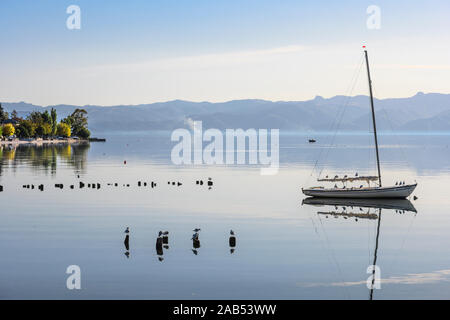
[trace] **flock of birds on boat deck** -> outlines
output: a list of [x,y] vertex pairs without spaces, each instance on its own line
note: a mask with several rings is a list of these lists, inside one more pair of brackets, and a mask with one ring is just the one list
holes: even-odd
[[[164,261],[163,255],[164,253],[164,249],[167,250],[169,249],[169,231],[159,231],[156,241],[156,252],[158,256],[158,260],[161,262]],[[198,250],[200,247],[199,232],[202,230],[199,228],[193,229],[194,233],[191,239],[193,242],[193,248],[191,249],[194,255],[198,255]],[[129,240],[130,228],[127,226],[124,232],[126,234],[124,242],[126,251],[124,254],[128,259],[130,255],[129,244]],[[229,244],[230,248],[230,253],[233,254],[235,250],[236,245],[236,241],[235,232],[232,230],[230,230]]]
[[[340,177],[337,175],[335,175],[333,179],[337,179]],[[348,175],[344,175],[343,178],[344,179],[348,178]],[[355,173],[355,177],[358,177],[359,176],[358,173]],[[327,174],[325,178],[328,179],[329,177]]]
[[[407,184],[404,182],[406,181],[399,181],[395,183],[395,186],[399,186]],[[339,176],[337,175],[335,175],[333,179],[339,179]],[[348,177],[348,175],[344,175],[342,179],[347,179]],[[355,173],[355,177],[357,177],[359,176],[358,173]],[[337,183],[336,185],[335,183],[334,188],[338,188]],[[327,179],[330,177],[327,175],[324,177]],[[363,188],[363,185],[360,185],[359,188]],[[347,186],[343,186],[344,190],[346,187]]]

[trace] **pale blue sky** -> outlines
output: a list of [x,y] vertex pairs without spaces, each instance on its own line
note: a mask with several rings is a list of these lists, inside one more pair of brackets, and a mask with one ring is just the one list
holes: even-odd
[[[23,1],[1,0],[0,5],[0,39],[1,43],[0,64],[0,101],[25,101],[37,104],[98,104],[102,105],[146,103],[176,99],[219,101],[247,98],[257,98],[273,100],[303,100],[319,95],[327,97],[345,93],[356,65],[360,60],[362,43],[368,46],[373,67],[375,92],[378,97],[400,97],[412,95],[417,91],[450,93],[447,83],[450,73],[450,1],[271,1],[267,0],[247,1],[201,1],[153,1],[149,0],[129,1]],[[81,30],[66,29],[67,9],[72,3],[81,7]],[[381,8],[381,30],[370,30],[365,26],[368,15],[365,11],[370,4]],[[366,93],[367,86],[361,78],[353,93]]]

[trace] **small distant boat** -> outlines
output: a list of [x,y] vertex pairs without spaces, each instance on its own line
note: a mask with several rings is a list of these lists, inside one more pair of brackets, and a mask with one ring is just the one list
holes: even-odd
[[[407,198],[415,189],[418,183],[412,184],[399,183],[393,186],[384,187],[382,186],[380,165],[377,134],[373,98],[367,50],[364,50],[369,85],[370,99],[372,115],[372,120],[374,132],[374,136],[378,174],[375,176],[360,176],[356,173],[354,177],[349,177],[346,175],[343,177],[336,176],[332,178],[328,178],[328,177],[316,180],[320,182],[329,182],[342,183],[343,187],[339,187],[335,184],[334,188],[317,187],[303,188],[302,189],[303,194],[313,197],[342,198]],[[366,181],[368,185],[367,187],[362,186],[356,187],[347,187],[346,182]],[[371,181],[379,184],[376,186],[370,186]]]
[[309,139],[309,141],[308,139],[309,143],[314,143],[317,141],[314,139]]

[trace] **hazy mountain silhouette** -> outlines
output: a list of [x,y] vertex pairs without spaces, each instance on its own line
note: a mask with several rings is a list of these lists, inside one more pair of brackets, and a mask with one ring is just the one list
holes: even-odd
[[[217,128],[221,129],[230,128],[278,128],[283,130],[326,131],[333,130],[338,125],[340,131],[362,130],[366,131],[371,128],[371,120],[369,98],[361,95],[352,97],[338,96],[326,99],[319,96],[311,100],[305,101],[279,101],[275,102],[255,99],[245,100],[235,100],[221,103],[199,102],[193,102],[178,100],[160,103],[136,105],[121,105],[108,107],[91,105],[83,106],[88,112],[89,120],[89,127],[93,133],[115,130],[171,130],[182,127],[188,128],[192,120],[203,120],[203,128]],[[450,130],[450,94],[428,93],[430,94],[418,93],[412,97],[391,99],[375,99],[377,123],[380,130],[437,131]],[[56,108],[59,117],[63,118],[81,106],[68,105],[61,105],[42,107],[23,102],[15,103],[3,102],[3,107],[10,113],[14,108],[19,115],[24,117],[33,110]]]

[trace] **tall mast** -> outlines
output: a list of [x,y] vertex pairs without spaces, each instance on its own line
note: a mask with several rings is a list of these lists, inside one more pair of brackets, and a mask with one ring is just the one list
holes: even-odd
[[372,116],[374,133],[375,144],[376,152],[376,156],[378,172],[379,184],[380,188],[382,186],[381,177],[380,165],[379,158],[378,142],[377,137],[376,123],[373,99],[372,86],[369,67],[368,54],[366,49],[364,50],[365,54],[365,57],[367,69],[369,87]]

